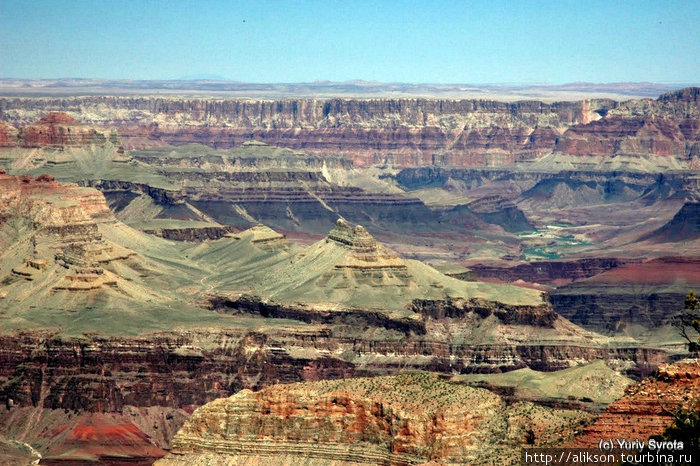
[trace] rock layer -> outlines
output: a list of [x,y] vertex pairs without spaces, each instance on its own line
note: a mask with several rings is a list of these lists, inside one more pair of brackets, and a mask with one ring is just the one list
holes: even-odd
[[15,124],[28,124],[28,119],[46,111],[83,112],[86,123],[118,128],[127,146],[133,148],[159,144],[201,143],[220,148],[229,148],[252,139],[262,140],[271,144],[322,154],[338,154],[350,158],[359,166],[390,163],[395,166],[446,165],[478,166],[501,165],[518,161],[535,159],[557,148],[564,153],[611,155],[626,153],[653,154],[676,157],[686,162],[696,156],[699,149],[697,90],[691,88],[667,94],[655,101],[641,100],[621,103],[603,99],[549,104],[535,101],[508,103],[483,100],[375,99],[293,99],[272,101],[235,99],[227,100],[130,97],[83,97],[56,99],[28,99],[8,98],[0,100],[0,111],[4,119]]
[[700,364],[696,363],[664,364],[655,375],[628,388],[624,397],[609,406],[596,422],[584,429],[582,435],[573,440],[569,446],[583,448],[598,448],[601,439],[622,439],[632,441],[636,439],[646,441],[650,436],[662,434],[665,428],[671,425],[674,421],[673,413],[679,409],[696,409],[700,400]]
[[30,148],[39,147],[60,148],[76,146],[87,146],[91,144],[104,144],[107,139],[104,134],[94,129],[80,123],[72,117],[64,113],[57,112],[53,112],[46,115],[33,124],[22,129],[21,134],[21,146]]
[[[273,461],[278,455],[288,455],[307,459],[368,464],[399,465],[433,462],[484,463],[493,451],[519,445],[527,428],[517,417],[518,406],[507,408],[498,396],[485,390],[449,383],[427,374],[415,374],[367,379],[353,379],[337,382],[323,382],[271,387],[256,393],[243,391],[227,399],[217,400],[196,410],[173,440],[173,457],[194,453],[210,453],[225,457],[234,464],[246,457],[255,456]],[[559,435],[565,435],[577,417],[561,412],[554,412],[549,422],[536,427],[541,438],[552,436],[552,429],[560,429]],[[541,413],[535,410],[529,422],[535,422]],[[169,457],[157,464],[168,464]]]

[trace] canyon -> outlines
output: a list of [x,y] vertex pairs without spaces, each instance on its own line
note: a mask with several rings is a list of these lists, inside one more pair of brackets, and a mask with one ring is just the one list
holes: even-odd
[[[521,444],[589,446],[591,436],[639,424],[643,435],[659,435],[672,420],[645,401],[634,411],[638,393],[658,390],[674,402],[696,391],[693,363],[676,363],[688,355],[673,325],[688,291],[700,289],[698,87],[619,102],[603,96],[564,102],[416,98],[236,98],[171,95],[0,97],[0,460],[48,464],[226,464],[234,453],[245,464],[263,464],[268,458],[293,464],[403,464],[471,461],[480,464],[507,448],[516,452],[501,462],[517,462]],[[563,385],[579,385],[586,395],[572,396]],[[474,411],[454,410],[468,404]]]
[[416,99],[319,99],[241,100],[195,98],[109,97],[17,98],[7,97],[0,99],[0,119],[15,125],[25,126],[47,112],[65,112],[78,115],[83,123],[117,129],[124,147],[132,149],[167,144],[203,143],[216,148],[230,148],[252,139],[318,154],[336,154],[352,159],[356,166],[386,164],[398,167],[431,165],[496,166],[537,159],[550,152],[579,156],[614,156],[632,154],[636,157],[655,156],[674,159],[681,166],[696,166],[700,140],[697,106],[698,87],[664,94],[656,100],[646,99],[619,102],[607,99],[546,103],[534,101],[502,102],[483,100]]

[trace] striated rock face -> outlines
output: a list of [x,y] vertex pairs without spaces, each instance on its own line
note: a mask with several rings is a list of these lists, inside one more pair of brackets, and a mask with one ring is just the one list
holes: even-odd
[[562,287],[551,293],[550,298],[555,310],[573,322],[588,328],[606,331],[625,331],[627,326],[635,324],[653,328],[665,325],[681,310],[684,297],[690,290],[700,288],[700,258],[668,257],[640,263],[631,263],[615,268],[591,278]]
[[604,102],[565,102],[549,104],[533,101],[510,103],[474,100],[388,99],[340,99],[318,100],[304,99],[272,101],[139,98],[106,97],[84,97],[60,99],[2,99],[0,110],[8,121],[25,123],[27,116],[39,111],[80,111],[91,116],[88,123],[118,128],[122,139],[129,148],[158,144],[202,143],[219,148],[229,148],[251,139],[321,154],[338,154],[350,158],[359,166],[388,162],[398,166],[437,164],[464,165],[498,165],[536,157],[550,151],[561,132],[572,124],[589,121],[591,110]]
[[[559,139],[554,150],[562,153],[572,155],[591,155],[604,156],[627,155],[653,155],[685,159],[689,155],[686,151],[686,138],[677,121],[659,117],[637,118],[609,117],[591,123],[576,125],[568,129]],[[688,144],[693,144],[693,134]]]
[[[434,462],[481,463],[486,461],[491,453],[522,444],[526,427],[518,416],[519,405],[508,408],[498,396],[488,391],[450,383],[427,374],[406,374],[393,377],[310,383],[270,387],[259,392],[242,391],[230,398],[217,400],[196,410],[173,439],[173,454],[157,464],[167,464],[171,458],[176,462],[181,455],[208,453],[227,458],[231,465],[251,457],[273,461],[279,456],[290,456],[313,461],[320,459],[330,462],[394,465]],[[541,440],[552,437],[553,429],[559,429],[559,435],[566,436],[573,424],[584,418],[554,410],[548,422],[539,423],[536,428]],[[540,422],[543,409],[533,409],[530,425]]]
[[[51,290],[85,290],[96,289],[113,283],[113,279],[108,276],[99,264],[121,257],[128,257],[131,253],[122,248],[103,242],[97,223],[114,220],[101,193],[92,189],[80,188],[74,185],[61,185],[48,175],[41,175],[36,178],[0,174],[0,229],[10,240],[14,232],[13,222],[27,222],[34,231],[31,241],[31,257],[24,258],[24,264],[19,264],[12,269],[13,276],[29,281],[54,276],[55,283]],[[46,271],[57,264],[68,271],[59,275],[55,270]]]
[[231,233],[234,227],[226,226],[212,226],[210,227],[195,227],[189,228],[185,227],[165,228],[142,228],[141,231],[156,236],[177,241],[194,242],[199,242],[219,239]]
[[339,219],[334,229],[329,232],[328,239],[349,247],[348,253],[334,265],[334,269],[350,269],[361,270],[369,273],[383,269],[407,269],[406,265],[397,255],[380,244],[360,224],[352,228],[344,219]]
[[30,148],[35,147],[46,147],[59,148],[77,146],[86,146],[92,144],[104,144],[107,139],[105,135],[90,127],[80,123],[72,117],[64,113],[57,112],[53,112],[46,115],[33,124],[23,128],[21,134],[22,146]]
[[18,130],[13,126],[3,121],[0,121],[0,147],[14,147],[18,146],[19,142],[18,137]]
[[566,130],[557,141],[555,151],[560,153],[577,156],[600,156],[609,157],[629,155],[640,156],[650,155],[673,158],[686,162],[693,166],[698,163],[696,159],[700,153],[700,108],[697,97],[700,88],[695,87],[664,94],[654,101],[648,100],[634,100],[621,103],[613,108],[604,111],[605,117],[599,120],[575,124]]
[[322,155],[337,154],[352,159],[357,166],[388,163],[399,167],[429,165],[492,166],[539,158],[555,149],[560,153],[576,155],[661,155],[686,161],[700,154],[697,88],[689,88],[664,95],[655,101],[647,99],[619,103],[605,99],[550,103],[523,101],[511,103],[481,100],[390,99],[293,99],[272,101],[232,99],[223,100],[138,97],[81,97],[57,99],[8,98],[0,100],[0,112],[5,120],[14,124],[27,124],[41,112],[81,112],[90,117],[84,122],[105,127],[117,127],[128,149],[155,145],[200,143],[219,148],[229,148],[253,139]]
[[577,260],[541,261],[519,264],[514,266],[510,265],[473,264],[468,267],[473,271],[478,279],[495,279],[507,282],[514,282],[520,280],[531,283],[555,283],[560,284],[589,278],[619,266],[636,261],[631,259],[621,258],[586,258]]
[[696,362],[663,365],[655,375],[628,388],[624,397],[609,406],[596,422],[585,428],[582,434],[571,442],[570,447],[597,448],[601,439],[622,439],[633,440],[638,439],[644,441],[653,435],[659,435],[674,422],[673,413],[680,408],[689,409],[697,408],[700,398],[700,364]]

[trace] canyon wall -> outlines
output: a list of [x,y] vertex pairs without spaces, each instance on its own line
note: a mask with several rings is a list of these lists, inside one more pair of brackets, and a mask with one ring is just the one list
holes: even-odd
[[336,154],[350,158],[359,166],[388,163],[400,166],[435,164],[464,165],[499,165],[537,157],[551,151],[559,135],[571,125],[590,121],[598,116],[593,112],[597,107],[613,105],[611,101],[545,103],[534,101],[510,103],[480,100],[386,99],[361,100],[357,99],[291,99],[275,101],[250,100],[190,99],[139,97],[77,97],[73,98],[0,98],[0,118],[17,126],[27,125],[49,111],[67,112],[86,123],[108,128],[118,128],[121,141],[128,149],[166,144],[202,143],[217,148],[229,148],[251,139],[325,155]]
[[341,155],[353,160],[356,165],[389,164],[396,166],[446,165],[469,166],[494,166],[534,159],[554,151],[572,155],[612,156],[619,155],[660,155],[688,162],[700,154],[700,125],[696,87],[662,95],[658,100],[645,99],[619,103],[605,99],[547,103],[537,101],[501,102],[484,100],[410,99],[296,99],[272,100],[134,97],[0,98],[0,119],[17,127],[27,125],[51,111],[67,112],[85,123],[119,130],[121,140],[128,149],[167,144],[201,143],[217,148],[230,148],[252,139],[323,155]]
[[[244,388],[257,389],[277,383],[350,377],[354,375],[382,375],[408,368],[440,371],[485,372],[515,369],[528,366],[538,370],[557,370],[585,360],[606,359],[613,366],[628,367],[631,373],[646,374],[668,358],[662,351],[637,348],[606,348],[559,344],[500,345],[452,344],[413,337],[407,337],[383,341],[349,337],[334,337],[328,328],[312,332],[277,331],[271,335],[231,330],[211,332],[181,332],[137,338],[93,337],[78,339],[62,338],[39,332],[0,337],[0,399],[7,407],[24,406],[99,412],[120,412],[127,406],[161,406],[186,409],[196,407],[216,398],[230,395]],[[357,365],[338,356],[344,354],[360,358],[372,356],[374,363]]]

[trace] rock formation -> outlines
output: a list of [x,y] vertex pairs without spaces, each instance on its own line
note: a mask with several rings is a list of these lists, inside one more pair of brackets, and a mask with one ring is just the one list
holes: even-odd
[[[496,451],[505,460],[504,450],[511,449],[514,458],[528,428],[535,431],[538,442],[544,444],[569,435],[576,424],[588,416],[559,410],[551,410],[518,404],[507,407],[498,396],[485,390],[454,384],[427,374],[407,374],[393,377],[310,383],[270,387],[259,392],[242,391],[230,398],[217,400],[197,409],[174,438],[172,454],[156,464],[181,464],[185,461],[226,461],[230,464],[244,464],[257,456],[258,461],[278,461],[283,458],[310,461],[322,460],[329,464],[372,464],[395,465],[431,462],[435,464],[453,463],[485,464]],[[521,418],[523,408],[532,410],[528,419]]]
[[624,397],[609,406],[596,422],[584,428],[582,434],[574,439],[568,446],[582,448],[597,448],[601,439],[621,439],[632,440],[637,439],[645,441],[653,435],[659,435],[675,421],[673,414],[680,409],[697,409],[700,398],[700,365],[696,362],[672,364],[661,366],[656,374],[628,388]]
[[660,328],[668,324],[682,308],[684,297],[691,289],[700,289],[700,260],[696,258],[676,257],[667,257],[639,263],[631,263],[615,268],[591,278],[561,287],[551,293],[551,300],[555,309],[573,322],[588,328],[609,332],[618,332],[631,331],[635,326],[640,325],[648,329]]
[[519,280],[531,283],[549,283],[562,285],[572,281],[577,281],[592,277],[630,262],[638,262],[642,261],[622,258],[584,258],[575,260],[545,261],[537,261],[512,265],[512,263],[504,264],[470,264],[470,268],[478,279],[496,279],[506,282],[515,282]]
[[52,290],[86,290],[99,288],[114,282],[99,264],[113,260],[118,257],[127,257],[132,253],[104,242],[98,230],[97,222],[109,220],[111,215],[100,193],[90,189],[60,186],[51,176],[43,175],[33,179],[29,177],[17,177],[0,174],[0,215],[4,221],[3,230],[9,235],[13,233],[8,220],[30,222],[35,232],[31,237],[31,257],[25,258],[23,262],[11,270],[14,275],[30,282],[45,274],[48,268],[54,268],[54,264],[67,269],[67,273],[57,274],[58,282],[53,285]]
[[14,147],[18,146],[19,142],[18,137],[18,130],[13,126],[3,121],[0,121],[0,148]]
[[[389,163],[395,166],[445,165],[490,166],[536,159],[556,149],[562,153],[592,155],[651,154],[677,158],[684,163],[698,156],[698,131],[697,88],[689,89],[667,94],[654,101],[646,99],[620,103],[605,99],[550,103],[527,101],[508,103],[480,100],[380,99],[293,99],[273,101],[185,99],[142,97],[76,97],[57,99],[2,99],[0,106],[4,119],[15,124],[27,124],[29,116],[41,111],[73,111],[78,108],[91,117],[89,123],[107,127],[117,127],[128,149],[147,145],[200,143],[219,148],[229,148],[251,139],[319,154],[338,154],[352,159],[357,166]],[[114,118],[116,108],[120,111],[120,118]]]
[[31,148],[37,147],[56,148],[62,148],[76,146],[88,146],[92,144],[104,144],[107,139],[104,134],[88,126],[81,124],[72,117],[64,113],[58,112],[53,112],[44,116],[34,123],[22,129],[21,136],[21,146]]
[[670,221],[657,230],[641,237],[641,241],[649,240],[655,242],[676,242],[697,240],[700,236],[700,201],[686,202]]

